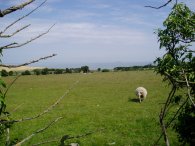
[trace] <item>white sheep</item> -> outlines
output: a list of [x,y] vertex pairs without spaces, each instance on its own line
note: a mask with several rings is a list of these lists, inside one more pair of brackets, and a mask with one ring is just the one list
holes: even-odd
[[147,94],[147,90],[143,87],[138,87],[135,91],[136,97],[137,95],[141,104],[141,100],[142,101],[146,98]]

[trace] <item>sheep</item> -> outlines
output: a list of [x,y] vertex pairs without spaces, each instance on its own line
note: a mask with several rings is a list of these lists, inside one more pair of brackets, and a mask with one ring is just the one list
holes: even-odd
[[147,94],[147,90],[143,87],[138,87],[135,91],[136,97],[137,95],[141,104],[141,100],[142,101],[146,98]]

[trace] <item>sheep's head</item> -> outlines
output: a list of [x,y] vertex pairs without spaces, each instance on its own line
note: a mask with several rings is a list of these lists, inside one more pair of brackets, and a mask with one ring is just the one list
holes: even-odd
[[144,97],[141,93],[140,98],[144,98]]

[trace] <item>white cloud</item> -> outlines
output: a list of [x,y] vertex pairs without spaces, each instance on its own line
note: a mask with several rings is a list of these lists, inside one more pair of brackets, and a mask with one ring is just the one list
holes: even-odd
[[[16,25],[14,27],[10,32],[12,32],[26,24],[32,24],[29,28],[17,34],[11,41],[15,41],[21,43],[34,37],[46,31],[52,24],[56,23],[56,24],[49,33],[37,40],[15,51],[6,51],[4,57],[13,60],[22,58],[27,61],[29,57],[34,56],[33,58],[37,58],[36,56],[44,56],[53,53],[57,53],[56,62],[79,62],[83,61],[94,62],[133,61],[155,60],[155,56],[159,56],[157,41],[151,30],[145,30],[153,28],[153,22],[145,21],[144,15],[142,18],[141,13],[137,14],[133,12],[126,13],[128,10],[117,9],[117,7],[112,7],[112,3],[104,3],[94,0],[89,1],[99,4],[92,7],[84,9],[73,9],[69,8],[65,9],[57,9],[54,5],[55,0],[48,0],[48,3],[39,9],[43,15],[40,18],[37,12],[31,17],[26,18]],[[12,21],[5,18],[5,23],[0,24],[1,29],[3,25],[8,24]],[[34,9],[37,5],[37,3],[30,6],[29,9]],[[8,18],[14,20],[13,16]],[[54,15],[49,16],[55,11]],[[60,2],[63,0],[58,0],[56,1]],[[97,9],[93,11],[91,8]],[[143,25],[143,29],[139,29],[142,27]],[[33,17],[36,16],[36,19]],[[135,4],[134,7],[136,9]]]
[[[38,43],[42,43],[46,44],[49,42],[59,43],[63,43],[63,41],[68,40],[72,42],[73,43],[79,43],[84,44],[89,43],[110,44],[115,44],[116,42],[121,43],[132,45],[139,41],[140,42],[145,42],[147,39],[147,35],[142,32],[141,31],[128,28],[122,28],[112,25],[102,25],[90,23],[83,23],[79,22],[81,23],[57,23],[51,31],[45,36],[44,37],[41,42]],[[29,29],[22,33],[18,34],[18,40],[23,40],[26,38],[31,38],[47,30],[52,24],[47,21],[37,19],[32,21],[32,25]]]
[[[28,49],[29,45],[31,49],[29,50],[31,55],[36,54],[35,52],[37,51],[44,56],[46,54],[43,52],[52,53],[56,53],[60,55],[56,58],[64,61],[64,56],[69,63],[71,59],[75,61],[80,61],[78,60],[86,61],[90,60],[94,62],[98,62],[98,60],[102,62],[109,58],[111,62],[117,59],[119,61],[127,61],[132,59],[136,61],[138,60],[143,61],[145,59],[149,60],[150,56],[148,49],[150,49],[152,43],[155,43],[155,40],[150,36],[138,30],[127,28],[122,28],[112,25],[99,25],[91,23],[59,23],[47,34],[41,38],[37,40],[31,44],[26,46]],[[27,40],[43,32],[49,28],[49,24],[48,21],[40,20],[37,19],[35,20],[32,19],[32,27],[24,32],[17,35],[17,40],[20,42]],[[59,48],[54,50],[51,48]],[[22,51],[27,52],[23,48]],[[145,57],[147,53],[148,57]],[[38,48],[42,48],[41,50]],[[31,52],[36,51],[33,53]]]
[[65,1],[63,0],[47,0],[47,3],[52,3],[50,4],[55,3],[59,3]]

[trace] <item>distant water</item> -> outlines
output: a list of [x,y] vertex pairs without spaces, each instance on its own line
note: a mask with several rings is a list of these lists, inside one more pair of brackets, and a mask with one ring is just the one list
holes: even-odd
[[46,63],[40,63],[42,64],[38,63],[31,66],[35,66],[43,67],[52,68],[80,68],[82,66],[89,66],[90,69],[94,70],[98,68],[105,69],[112,69],[116,67],[123,67],[138,66],[152,64],[152,62],[120,62],[104,63],[59,63],[55,62],[57,63],[51,62],[53,63],[48,63],[44,62]]

